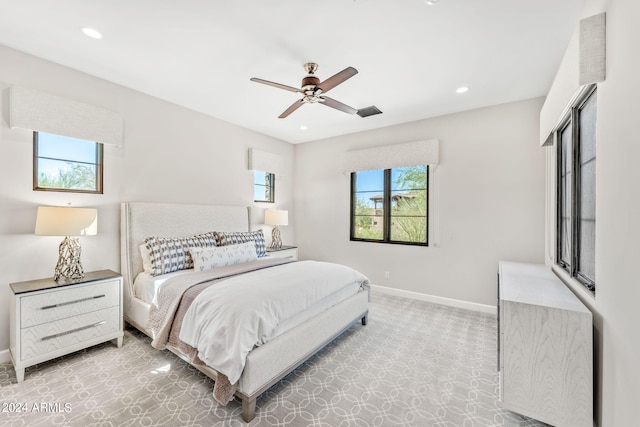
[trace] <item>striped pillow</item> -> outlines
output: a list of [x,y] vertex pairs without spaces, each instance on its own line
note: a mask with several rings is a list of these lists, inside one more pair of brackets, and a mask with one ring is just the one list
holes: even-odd
[[248,232],[214,232],[216,241],[216,246],[226,246],[234,244],[245,243],[251,241],[255,241],[257,257],[262,257],[266,256],[266,246],[263,232],[260,228],[259,230]]
[[188,249],[191,247],[212,247],[216,246],[216,240],[213,232],[206,233],[187,237],[176,238],[151,236],[144,239],[144,243],[148,252],[151,264],[151,268],[150,275],[155,276],[185,269],[193,268],[193,261]]

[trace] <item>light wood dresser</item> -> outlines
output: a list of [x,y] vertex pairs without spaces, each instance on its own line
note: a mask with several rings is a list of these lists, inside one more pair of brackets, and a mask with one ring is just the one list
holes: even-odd
[[501,261],[499,265],[498,288],[498,360],[500,391],[499,401],[502,407],[555,426],[563,427],[567,426],[588,427],[593,426],[593,333],[592,314],[561,280],[546,266]]
[[24,379],[25,368],[73,352],[110,340],[115,340],[118,347],[122,347],[123,333],[122,306],[122,275],[109,270],[86,273],[84,278],[59,284],[52,279],[43,279],[9,284],[12,293],[10,305],[10,354],[16,373],[17,381],[21,383]]

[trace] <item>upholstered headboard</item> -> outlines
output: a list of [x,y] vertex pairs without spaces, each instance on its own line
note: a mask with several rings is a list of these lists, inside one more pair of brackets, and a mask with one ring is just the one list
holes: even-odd
[[133,281],[143,269],[139,247],[147,236],[172,237],[183,237],[213,231],[249,231],[249,212],[247,206],[233,206],[163,203],[123,202],[121,206],[121,268],[124,281],[124,292],[125,314],[130,299],[133,295]]

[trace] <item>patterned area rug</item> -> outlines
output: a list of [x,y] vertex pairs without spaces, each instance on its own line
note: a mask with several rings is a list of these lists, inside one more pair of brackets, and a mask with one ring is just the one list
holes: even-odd
[[[536,421],[499,408],[496,403],[498,394],[498,377],[496,371],[496,316],[375,293],[371,305],[368,327],[357,324],[258,399],[256,417],[248,426],[312,426],[316,427],[369,426],[426,426],[449,427],[491,426],[546,426]],[[234,401],[224,408],[212,399],[212,381],[171,353],[152,349],[149,338],[134,329],[126,329],[123,349],[107,343],[26,369],[25,382],[17,384],[11,363],[0,364],[0,425],[16,426],[246,426],[241,417],[241,403]]]

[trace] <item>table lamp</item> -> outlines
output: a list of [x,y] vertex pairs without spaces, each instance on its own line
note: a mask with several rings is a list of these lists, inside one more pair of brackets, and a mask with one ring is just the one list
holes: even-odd
[[35,230],[35,235],[54,236],[65,236],[59,247],[59,258],[55,270],[53,278],[56,282],[60,279],[67,280],[84,278],[84,274],[80,259],[81,253],[81,247],[77,236],[97,235],[97,208],[83,208],[38,206]]
[[280,232],[278,226],[284,225],[288,225],[288,210],[265,210],[265,224],[275,226],[272,230],[272,241],[270,247],[272,249],[278,249],[282,248],[282,242]]

